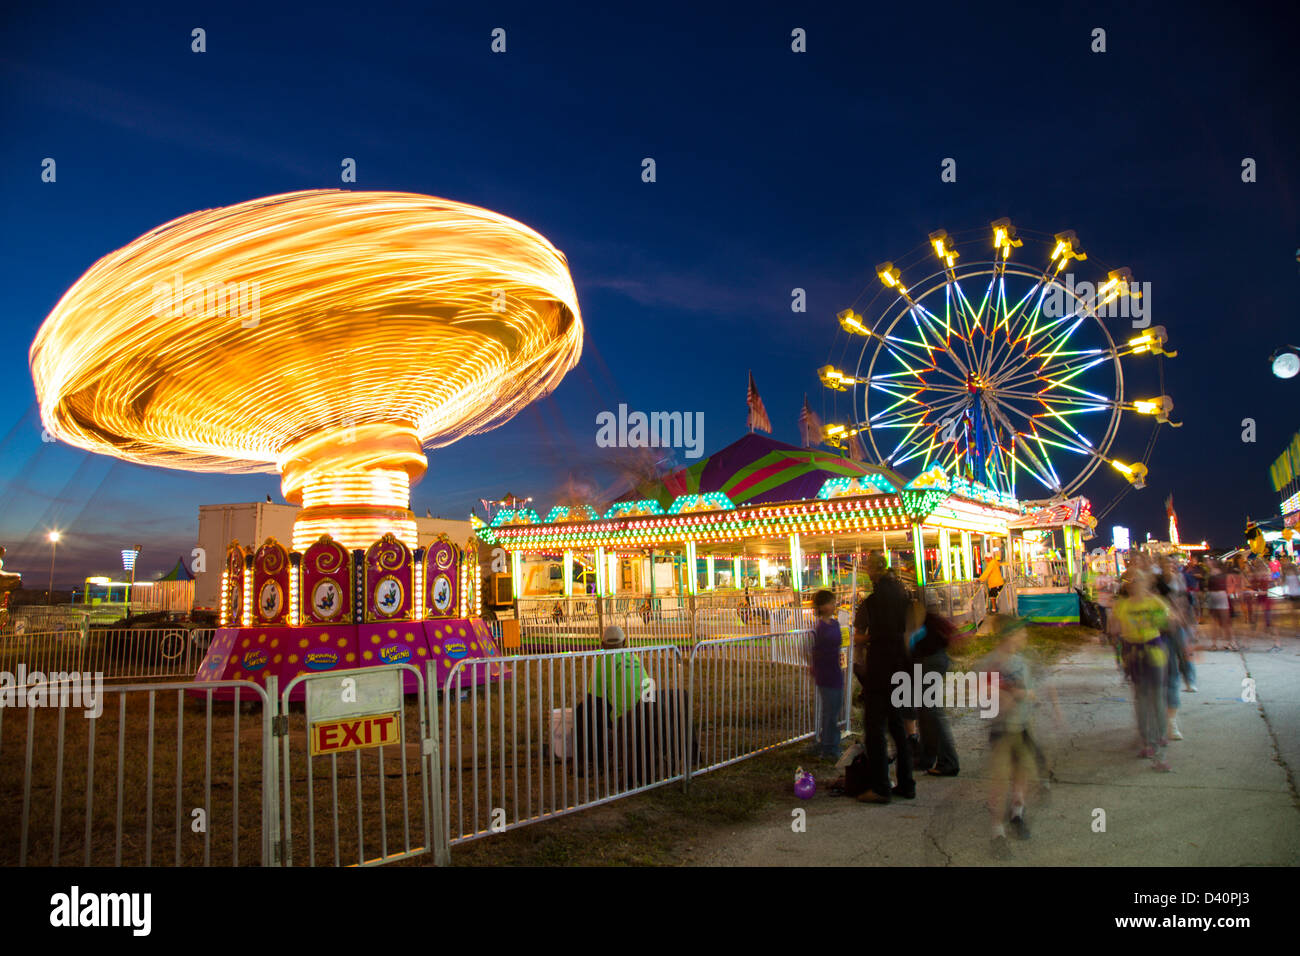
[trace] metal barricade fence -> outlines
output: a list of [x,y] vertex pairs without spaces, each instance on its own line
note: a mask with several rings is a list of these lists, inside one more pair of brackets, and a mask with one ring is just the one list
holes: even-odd
[[[808,664],[811,635],[806,631],[749,637],[720,638],[701,641],[691,651],[688,669],[688,725],[698,733],[698,758],[692,757],[690,775],[717,769],[774,748],[812,737],[818,729],[819,701]],[[841,729],[847,729],[848,702],[840,719]],[[852,677],[845,671],[846,699]]]
[[[436,814],[437,796],[430,764],[436,750],[436,737],[430,735],[430,726],[436,727],[436,714],[426,707],[426,678],[415,665],[401,664],[298,675],[280,692],[276,734],[281,738],[283,787],[283,864],[316,866],[318,843],[326,845],[326,865],[372,866],[440,851],[441,826]],[[290,709],[291,694],[301,686],[304,700],[301,712]],[[300,756],[301,776],[295,776],[294,740],[307,744]],[[408,739],[408,717],[418,728],[418,737]],[[317,805],[324,803],[329,810],[318,820]],[[407,690],[413,683],[416,700],[411,703]],[[433,680],[433,664],[427,663],[428,677]],[[366,855],[377,846],[378,855]]]
[[979,581],[958,581],[924,586],[923,591],[927,608],[948,618],[960,627],[979,624],[986,615],[988,607],[988,594],[986,585]]
[[568,618],[557,620],[550,618],[529,618],[521,620],[521,649],[531,653],[554,653],[587,650],[599,647],[600,637],[598,619],[593,615],[580,618]]
[[[86,688],[71,681],[43,685],[46,693],[39,703],[17,692],[0,713],[0,865],[151,866],[273,864],[273,835],[278,831],[277,764],[271,741],[275,678],[270,677],[268,691],[250,682],[159,683],[103,686],[95,708],[87,708]],[[245,717],[249,706],[260,712]]]
[[685,778],[687,692],[682,683],[681,652],[676,646],[647,647],[458,661],[443,684],[443,809],[451,845],[605,803]]
[[42,631],[0,636],[0,669],[16,673],[20,663],[27,672],[73,671],[99,673],[106,680],[147,680],[170,677],[189,679],[193,677],[216,629],[158,628],[92,628],[87,630]]
[[648,612],[634,612],[606,622],[616,624],[623,628],[631,646],[651,646],[661,644],[688,645],[693,642],[695,634],[695,619],[688,608],[672,608],[665,610]]

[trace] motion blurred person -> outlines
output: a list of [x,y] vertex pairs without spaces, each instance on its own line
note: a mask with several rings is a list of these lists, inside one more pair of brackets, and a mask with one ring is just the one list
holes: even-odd
[[1236,649],[1231,620],[1231,609],[1229,593],[1229,576],[1221,563],[1215,561],[1210,564],[1206,595],[1208,608],[1212,619],[1211,630],[1211,651],[1221,650],[1219,643],[1222,637],[1226,649]]
[[[1172,614],[1171,620],[1170,643],[1173,656],[1170,665],[1170,682],[1173,689],[1169,693],[1169,707],[1176,710],[1178,706],[1177,678],[1182,677],[1183,689],[1190,693],[1196,692],[1196,670],[1194,660],[1194,616],[1184,577],[1172,559],[1166,557],[1161,563],[1161,574],[1157,581],[1156,591],[1170,606]],[[1182,739],[1181,734],[1177,732],[1176,723],[1171,716],[1170,739]]]
[[1128,593],[1121,601],[1117,601],[1115,612],[1124,646],[1124,656],[1134,687],[1138,728],[1143,747],[1138,754],[1138,758],[1155,760],[1152,768],[1165,773],[1172,769],[1164,758],[1167,719],[1166,702],[1169,656],[1163,635],[1169,627],[1170,614],[1168,605],[1151,590],[1148,573],[1137,568],[1130,568],[1126,581]]
[[976,669],[996,677],[999,700],[998,713],[990,719],[989,784],[987,803],[991,824],[992,851],[996,857],[1009,856],[1006,828],[1008,822],[1021,839],[1029,839],[1026,804],[1029,775],[1036,762],[1036,749],[1030,733],[1032,722],[1032,703],[1035,698],[1030,669],[1022,653],[1028,636],[1022,621],[994,614],[992,624],[998,643],[994,650],[980,661]]
[[[860,802],[882,804],[890,802],[891,795],[911,799],[915,797],[911,749],[904,723],[907,713],[891,703],[893,674],[906,670],[908,664],[905,635],[909,606],[907,594],[881,554],[872,552],[866,560],[866,570],[873,583],[873,591],[859,604],[854,617],[854,640],[866,644],[863,741],[868,764],[869,788],[857,797]],[[892,738],[896,748],[897,785],[890,789],[886,733]]]
[[[959,771],[959,762],[943,701],[936,705],[922,705],[918,712],[920,750],[917,768],[933,776],[957,776]],[[924,622],[912,650],[912,659],[921,665],[923,676],[934,672],[942,680],[951,666],[948,651],[956,632],[951,622],[934,611],[924,616]]]

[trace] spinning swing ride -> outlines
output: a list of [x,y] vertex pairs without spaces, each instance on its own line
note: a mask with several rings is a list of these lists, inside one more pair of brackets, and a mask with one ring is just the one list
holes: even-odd
[[[922,261],[908,265],[915,279],[889,261],[875,269],[882,287],[862,314],[849,307],[837,315],[842,329],[863,342],[852,374],[828,364],[818,371],[824,385],[835,392],[852,392],[851,423],[826,426],[825,440],[838,448],[859,435],[879,464],[911,472],[938,467],[1016,498],[1059,500],[1074,495],[1102,464],[1109,464],[1137,488],[1145,486],[1146,461],[1126,462],[1110,455],[1124,414],[1151,415],[1158,424],[1169,424],[1173,404],[1168,395],[1134,400],[1125,395],[1123,360],[1167,356],[1165,328],[1130,320],[1130,308],[1139,319],[1141,290],[1128,269],[1111,270],[1103,282],[1076,282],[1068,267],[1088,258],[1072,230],[1046,239],[1020,238],[1008,218],[992,222],[991,258],[984,237],[955,242],[943,229],[930,234],[928,255],[937,260],[937,268]],[[1028,242],[1043,247],[1042,266],[1022,263],[1011,256]],[[1132,336],[1117,342],[1104,320],[1116,318],[1133,327]]]

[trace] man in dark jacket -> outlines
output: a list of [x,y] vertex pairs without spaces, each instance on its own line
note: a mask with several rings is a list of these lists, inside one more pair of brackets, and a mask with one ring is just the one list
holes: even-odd
[[[856,798],[862,803],[888,803],[893,795],[911,799],[915,797],[915,786],[912,774],[913,757],[904,724],[904,710],[891,704],[892,676],[909,668],[905,633],[909,603],[906,593],[897,578],[887,566],[883,555],[873,553],[867,558],[866,570],[873,583],[873,592],[858,605],[854,620],[854,644],[866,643],[865,681],[863,685],[864,709],[864,743],[871,787]],[[890,790],[886,730],[895,742],[898,784]]]

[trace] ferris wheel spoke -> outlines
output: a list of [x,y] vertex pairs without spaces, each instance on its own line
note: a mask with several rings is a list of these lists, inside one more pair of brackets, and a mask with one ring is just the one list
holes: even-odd
[[1052,482],[1059,482],[1059,478],[1051,466],[1050,457],[1042,450],[1041,458],[1028,443],[1028,435],[1014,426],[1005,413],[1009,410],[1021,411],[993,401],[988,404],[992,415],[1012,437],[1014,447],[1016,441],[1020,441],[1030,465],[1024,467],[1047,487],[1053,487]]
[[[968,399],[963,396],[944,405],[936,405],[921,401],[915,397],[919,392],[909,396],[903,396],[904,401],[897,402],[870,419],[870,428],[907,427],[913,424],[930,424],[943,421],[950,411],[961,409]],[[889,413],[895,409],[902,409],[891,417]],[[926,421],[933,411],[937,417]],[[905,402],[913,403],[908,406]]]
[[1053,386],[1060,389],[1086,396],[1095,400],[1103,402],[1108,402],[1111,400],[1104,396],[1072,384],[1067,380],[1043,379]]
[[[973,308],[959,282],[953,281],[951,285],[957,301],[957,309],[962,318],[969,367],[967,374],[980,371],[983,357],[983,343],[986,338],[981,321],[981,314]],[[980,345],[976,346],[975,339],[977,331],[980,336]]]
[[1077,441],[1055,427],[1040,415],[1031,415],[1014,406],[1007,406],[1008,409],[1026,418],[1033,430],[1033,434],[1037,440],[1043,441],[1043,437],[1037,433],[1039,429],[1049,432],[1060,441],[1050,443],[1083,454],[1096,456],[1097,452],[1093,444],[1065,420],[1061,419],[1062,423],[1075,434]]
[[[1052,361],[1075,331],[1079,329],[1084,319],[1080,318],[1075,324],[1053,336],[1048,343],[1048,348],[1055,347],[1053,351],[1038,350],[1030,352],[1028,348],[1028,339],[1026,339],[1026,352],[1014,367],[1004,370],[997,376],[991,377],[991,383],[995,386],[1017,379],[1023,374],[1033,375],[1051,365]],[[1024,372],[1028,366],[1032,366],[1035,361],[1039,362],[1038,368]]]
[[[1011,351],[1020,341],[1022,332],[1033,320],[1041,306],[1042,293],[1038,293],[1041,286],[1041,282],[1026,293],[1011,312],[1005,314],[1001,324],[1007,335],[994,356],[990,358],[989,366],[985,373],[986,377],[991,377],[997,361],[1001,359],[1003,350],[1009,355]],[[1040,298],[1032,313],[1027,313],[1025,309],[1027,304],[1037,293]],[[1018,320],[1013,329],[1012,320],[1014,315]],[[1005,288],[1002,295],[1005,303]]]
[[1047,392],[1033,392],[1011,391],[999,389],[995,392],[999,400],[1012,399],[1032,402],[1037,401],[1083,407],[1090,409],[1101,408],[1109,410],[1118,407],[1122,407],[1122,403],[1103,398],[1082,398],[1074,396],[1065,396],[1057,395]]
[[[891,336],[882,337],[882,344],[900,366],[919,377],[918,368],[924,371],[937,371],[965,387],[965,379],[956,375],[933,362],[926,362],[923,358],[896,344]],[[900,359],[898,353],[905,355],[917,363],[916,369]]]
[[[930,355],[933,364],[934,351],[948,351],[951,345],[952,332],[948,326],[921,304],[913,302],[909,299],[908,313],[922,340],[921,344]],[[933,343],[926,341],[927,335],[934,339]]]
[[1017,446],[1021,451],[1024,462],[1018,462],[1019,466],[1043,485],[1054,492],[1059,490],[1061,486],[1059,477],[1050,466],[1050,459],[1045,454],[1042,458],[1034,450],[1027,437],[1012,427],[1004,417],[999,416],[1004,426],[1012,437],[1013,451]]
[[966,335],[962,331],[952,332],[950,316],[942,321],[923,305],[918,304],[915,309],[916,314],[923,318],[937,336],[937,330],[944,330],[943,343],[941,350],[947,354],[950,360],[961,372],[961,378],[952,376],[963,383],[968,375],[968,366],[964,365],[952,347],[951,340],[954,333],[961,342],[968,359],[970,358],[969,345]]
[[1082,362],[1075,365],[1064,363],[1054,369],[1032,369],[990,386],[996,391],[1006,393],[1033,386],[1040,381],[1058,386],[1109,360],[1109,356],[1103,356],[1091,362]]

